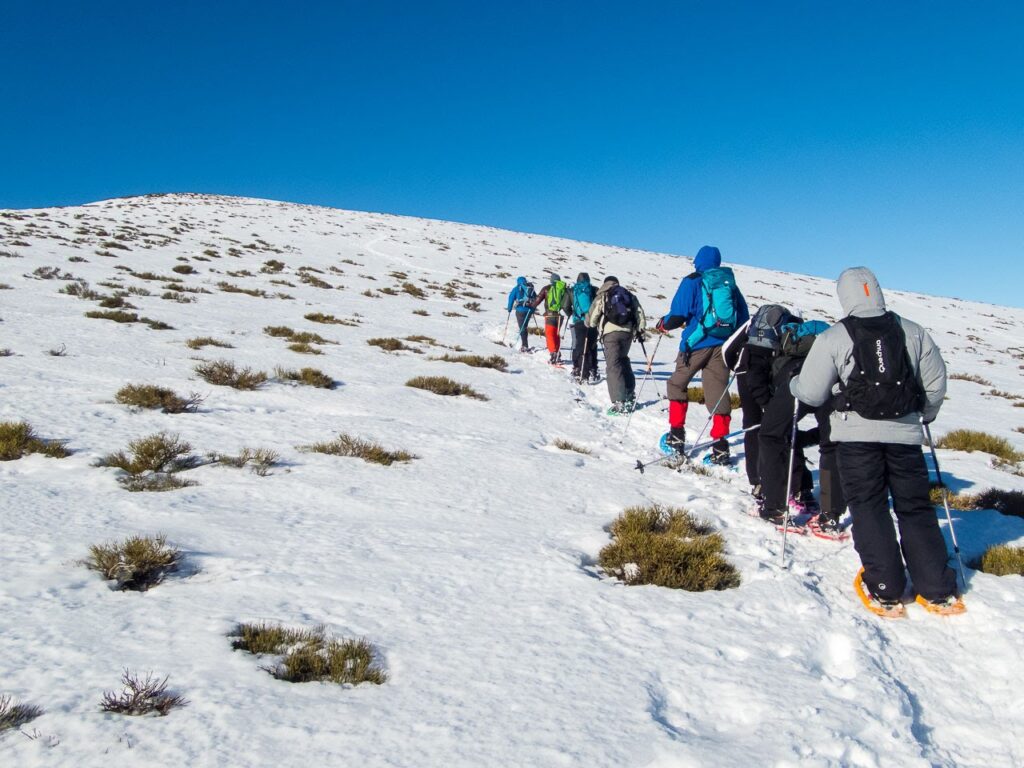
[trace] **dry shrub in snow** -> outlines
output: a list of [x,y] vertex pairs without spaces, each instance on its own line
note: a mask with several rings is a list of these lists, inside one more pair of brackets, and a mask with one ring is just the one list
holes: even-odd
[[283,381],[291,381],[305,385],[319,388],[332,389],[336,386],[336,382],[328,375],[317,369],[309,367],[305,367],[299,370],[286,369],[278,366],[275,370],[275,377]]
[[406,381],[406,386],[426,390],[444,396],[465,396],[480,400],[489,400],[486,396],[474,390],[470,386],[458,383],[448,377],[428,376],[419,376]]
[[219,360],[202,363],[196,366],[194,370],[202,379],[211,384],[231,387],[240,390],[254,390],[267,381],[267,373],[255,371],[248,367],[239,370],[230,360]]
[[1016,451],[1006,439],[976,430],[964,429],[956,429],[942,436],[936,443],[935,447],[968,452],[979,451],[995,456],[1008,462],[1016,462],[1024,460],[1024,455]]
[[370,463],[374,463],[388,466],[397,462],[408,462],[419,457],[403,450],[393,451],[386,449],[378,443],[361,439],[342,433],[332,441],[316,443],[308,446],[300,446],[299,450],[307,452],[314,452],[337,456],[358,458]]
[[237,468],[242,468],[248,465],[253,473],[264,478],[279,462],[279,455],[275,450],[264,448],[244,448],[238,456],[232,456],[216,454],[211,454],[210,459],[218,463]]
[[181,551],[167,544],[165,535],[149,536],[134,535],[122,541],[90,546],[89,557],[84,561],[87,567],[100,573],[105,579],[117,581],[117,590],[145,591],[161,582],[167,573],[177,570],[181,560]]
[[493,369],[499,371],[506,372],[508,367],[507,360],[503,357],[499,355],[484,356],[468,354],[456,355],[446,354],[444,355],[431,358],[435,360],[465,364],[472,367]]
[[125,669],[122,676],[123,689],[119,694],[112,691],[105,692],[101,704],[102,711],[132,716],[144,715],[152,713],[164,716],[173,708],[184,706],[188,703],[182,696],[166,692],[168,677],[161,679],[150,672],[144,678]]
[[948,378],[952,380],[963,380],[987,386],[991,386],[991,382],[975,374],[952,373]]
[[391,352],[396,351],[418,351],[406,344],[401,340],[393,337],[389,338],[379,337],[368,339],[366,343],[371,346],[377,347],[385,351]]
[[162,432],[129,442],[128,453],[121,451],[106,455],[97,462],[97,466],[118,468],[132,475],[138,475],[148,472],[159,473],[180,471],[195,466],[196,460],[190,454],[192,448],[190,444],[181,440],[178,435]]
[[[689,402],[704,403],[704,390],[702,386],[693,386],[688,388],[687,393],[687,398]],[[740,408],[740,400],[738,394],[730,393],[731,408],[736,409]],[[708,405],[715,405],[712,403]]]
[[588,448],[581,446],[566,439],[560,438],[556,438],[552,444],[559,449],[578,453],[588,455],[592,453]]
[[212,337],[195,337],[187,341],[186,344],[189,348],[197,350],[207,346],[212,346],[222,348],[233,348],[231,344],[220,341]]
[[235,630],[233,648],[256,654],[283,655],[277,663],[265,669],[276,678],[290,682],[328,681],[340,684],[357,685],[366,682],[379,685],[387,681],[387,675],[378,662],[376,649],[365,639],[332,638],[322,626],[312,630],[296,630],[268,624],[241,624]]
[[296,342],[288,345],[288,349],[291,351],[302,354],[309,354],[318,355],[323,354],[322,351],[305,342]]
[[192,266],[185,264],[180,264],[172,267],[172,271],[179,274],[195,274],[196,270]]
[[24,421],[18,422],[0,422],[0,461],[7,461],[19,459],[25,455],[37,453],[52,458],[64,458],[70,454],[65,447],[65,441],[43,439],[37,436],[30,424]]
[[627,508],[609,527],[613,541],[602,549],[599,555],[599,564],[604,571],[631,585],[648,584],[692,591],[721,590],[739,586],[739,573],[723,556],[724,540],[710,525],[698,521],[684,509],[653,506]]
[[15,703],[11,697],[3,694],[0,698],[0,733],[10,729],[18,728],[43,714],[43,708],[34,705]]
[[183,398],[169,389],[153,385],[126,385],[117,392],[115,398],[118,403],[137,408],[150,409],[160,409],[165,413],[173,414],[194,412],[203,399],[198,393],[191,393],[188,398]]
[[338,318],[333,315],[321,313],[309,313],[304,315],[304,319],[323,324],[330,324],[357,327],[359,323],[357,321],[340,318]]
[[989,548],[982,556],[976,567],[984,573],[1000,576],[1011,575],[1019,575],[1024,576],[1024,547],[1005,545],[997,545]]
[[426,294],[421,288],[410,282],[405,282],[401,285],[402,291],[418,299],[426,299]]

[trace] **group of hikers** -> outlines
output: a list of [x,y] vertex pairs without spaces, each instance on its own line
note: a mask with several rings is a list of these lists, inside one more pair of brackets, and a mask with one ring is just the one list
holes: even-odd
[[[845,270],[836,281],[844,317],[836,324],[800,317],[784,305],[766,304],[751,313],[730,267],[723,267],[719,248],[704,245],[694,258],[694,271],[682,279],[667,311],[650,330],[640,300],[611,275],[597,289],[584,271],[570,287],[555,273],[539,292],[522,276],[508,295],[507,312],[516,319],[521,352],[530,351],[528,326],[540,308],[551,364],[561,365],[561,336],[568,325],[572,330],[572,378],[578,383],[599,383],[597,348],[603,346],[611,414],[631,414],[636,407],[636,381],[629,355],[633,341],[643,344],[648,333],[663,335],[682,328],[674,370],[667,381],[668,431],[661,441],[664,451],[688,456],[686,427],[690,384],[699,374],[712,438],[706,464],[730,466],[730,439],[743,434],[745,467],[756,516],[784,529],[794,514],[809,516],[807,526],[824,538],[845,538],[843,519],[849,509],[854,545],[863,565],[856,585],[869,610],[884,616],[902,616],[908,571],[919,603],[936,614],[965,611],[930,497],[930,482],[922,448],[924,432],[940,411],[946,388],[946,369],[938,347],[923,327],[888,310],[876,276],[864,266]],[[815,444],[819,449],[818,498],[802,452]],[[742,430],[732,431],[730,385],[736,381],[742,413]],[[798,429],[801,418],[813,414],[816,425],[810,429]],[[899,529],[899,538],[890,513],[890,496]],[[646,360],[646,375],[652,373],[653,355]]]

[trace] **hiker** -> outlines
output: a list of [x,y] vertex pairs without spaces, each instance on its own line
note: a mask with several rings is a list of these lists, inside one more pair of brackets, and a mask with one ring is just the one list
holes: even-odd
[[[815,408],[832,401],[836,410],[831,417],[831,437],[836,443],[841,482],[851,513],[854,544],[863,566],[857,588],[865,587],[873,610],[894,616],[903,614],[902,598],[909,573],[920,602],[930,611],[945,613],[962,612],[955,573],[947,566],[947,550],[929,494],[929,477],[922,450],[922,426],[936,419],[946,390],[946,369],[940,351],[928,333],[919,325],[886,310],[883,294],[875,275],[865,267],[846,269],[837,279],[837,293],[846,317],[819,336],[790,388],[797,399]],[[890,515],[889,496],[899,525],[899,541]]]
[[688,406],[688,385],[697,373],[701,372],[704,402],[712,421],[710,435],[716,441],[708,458],[710,463],[728,465],[730,461],[728,442],[724,438],[730,432],[731,404],[727,391],[730,376],[722,355],[721,346],[749,317],[748,309],[730,268],[721,267],[721,255],[718,247],[704,245],[694,259],[694,272],[683,279],[672,301],[669,313],[658,322],[657,329],[663,333],[684,326],[675,370],[667,384],[670,431],[665,445],[682,452],[685,442],[685,423]]
[[528,323],[533,312],[532,303],[536,296],[533,285],[523,276],[519,276],[515,285],[509,293],[507,304],[507,312],[515,311],[521,343],[520,352],[529,352],[528,331]]
[[[789,383],[800,371],[819,336],[829,327],[822,321],[801,321],[797,318],[780,326],[779,348],[771,362],[770,399],[764,408],[759,432],[758,471],[763,496],[757,510],[761,518],[776,525],[785,524],[788,518],[787,507],[798,514],[808,512],[814,517],[807,523],[820,534],[837,538],[842,532],[841,520],[846,508],[836,461],[836,444],[831,440],[830,415],[833,409],[831,401],[815,407],[801,403],[796,410],[796,421],[813,412],[817,423],[815,428],[797,432],[795,444],[792,435],[795,403]],[[821,503],[815,501],[810,472],[806,469],[803,448],[816,443],[819,447],[819,479]],[[792,453],[792,474],[788,471]],[[787,499],[787,486],[792,493]]]
[[641,339],[646,329],[646,317],[636,296],[621,285],[615,276],[606,276],[594,299],[586,319],[586,326],[595,329],[604,346],[607,387],[611,401],[610,414],[629,413],[635,405],[635,378],[629,356],[629,349],[634,338]]
[[549,283],[536,296],[531,303],[531,308],[544,305],[545,333],[551,365],[560,365],[560,345],[562,313],[568,318],[571,311],[571,302],[565,282],[561,280],[559,274],[551,273]]
[[580,272],[571,292],[571,324],[573,336],[572,356],[573,366],[572,375],[577,383],[597,384],[599,380],[597,369],[597,356],[598,334],[596,328],[588,328],[585,321],[597,292],[596,288],[591,284],[589,274],[585,272]]

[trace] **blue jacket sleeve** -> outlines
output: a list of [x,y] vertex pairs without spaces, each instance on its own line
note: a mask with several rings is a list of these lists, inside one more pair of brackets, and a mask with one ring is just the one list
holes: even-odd
[[511,312],[514,306],[516,296],[518,289],[518,285],[512,288],[509,294],[507,304],[507,311]]
[[698,287],[700,282],[693,274],[682,280],[673,298],[669,312],[663,319],[665,330],[671,330],[688,324],[693,317],[700,312]]

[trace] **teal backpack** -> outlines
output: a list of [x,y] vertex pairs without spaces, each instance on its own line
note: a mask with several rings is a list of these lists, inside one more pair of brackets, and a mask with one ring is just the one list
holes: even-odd
[[575,323],[583,322],[590,309],[596,290],[592,284],[588,282],[577,282],[573,288],[573,314],[572,318]]
[[730,267],[716,267],[704,271],[700,276],[703,299],[703,314],[697,327],[687,339],[687,345],[692,348],[695,344],[708,337],[725,340],[729,338],[738,327],[735,277]]

